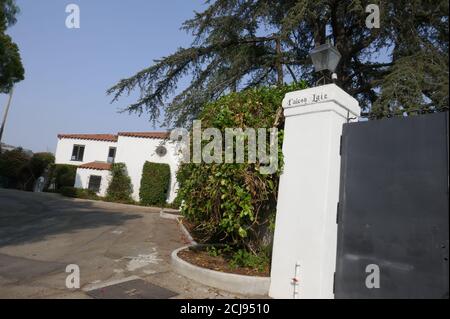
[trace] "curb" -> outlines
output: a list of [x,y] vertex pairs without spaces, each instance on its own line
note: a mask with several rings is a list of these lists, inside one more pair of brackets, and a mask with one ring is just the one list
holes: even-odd
[[197,243],[193,238],[187,229],[182,222],[183,218],[183,216],[179,214],[175,214],[166,212],[162,209],[160,212],[160,217],[166,219],[168,219],[176,221],[180,229],[180,230],[187,240],[190,245],[196,245]]
[[161,209],[160,213],[160,217],[167,219],[175,220],[179,221],[178,220],[181,216],[182,215],[178,214],[167,212],[162,209]]
[[193,238],[187,229],[184,225],[182,221],[182,217],[179,217],[177,220],[179,226],[181,231],[183,234],[187,239],[190,245],[197,245],[197,243]]
[[188,263],[177,256],[178,252],[180,251],[196,245],[188,245],[175,250],[171,254],[171,258],[172,268],[178,273],[186,277],[205,285],[238,294],[256,296],[265,296],[268,294],[270,283],[270,277],[247,276],[216,271],[204,268]]

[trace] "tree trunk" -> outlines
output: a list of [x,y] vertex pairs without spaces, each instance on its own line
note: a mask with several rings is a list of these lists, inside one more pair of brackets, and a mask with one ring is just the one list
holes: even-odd
[[282,56],[281,42],[280,37],[276,37],[275,41],[276,43],[276,62],[277,78],[277,82],[278,86],[282,86],[284,83],[283,75]]

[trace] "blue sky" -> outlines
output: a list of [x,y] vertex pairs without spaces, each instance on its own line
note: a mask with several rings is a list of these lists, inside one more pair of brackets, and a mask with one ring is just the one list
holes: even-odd
[[[145,114],[140,117],[116,111],[125,104],[128,99],[121,99],[118,103],[110,104],[111,97],[106,95],[105,91],[119,80],[128,76],[152,64],[154,59],[168,55],[181,46],[188,46],[193,38],[180,28],[182,21],[192,17],[194,10],[201,11],[205,6],[203,1],[169,0],[38,0],[16,0],[21,10],[17,24],[7,30],[19,47],[25,69],[25,79],[16,86],[2,142],[30,149],[34,151],[55,151],[58,133],[114,133],[120,131],[147,131],[156,129]],[[66,29],[65,22],[67,15],[65,11],[66,5],[72,3],[79,5],[81,16],[80,29]],[[2,115],[7,96],[0,94],[0,112]]]

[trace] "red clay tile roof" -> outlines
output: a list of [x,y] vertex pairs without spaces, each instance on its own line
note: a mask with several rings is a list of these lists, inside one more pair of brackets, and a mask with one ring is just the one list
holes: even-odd
[[112,134],[58,134],[58,138],[80,139],[93,140],[104,141],[117,142],[118,136],[136,137],[143,138],[167,139],[171,136],[169,132],[120,132],[116,135]]
[[100,162],[96,161],[94,162],[86,163],[79,166],[77,167],[80,168],[88,169],[103,170],[110,170],[112,164],[104,162]]
[[118,135],[121,136],[136,137],[147,138],[166,139],[170,137],[170,133],[168,132],[119,132]]
[[117,135],[109,134],[58,134],[58,138],[82,139],[91,140],[106,141],[117,142]]

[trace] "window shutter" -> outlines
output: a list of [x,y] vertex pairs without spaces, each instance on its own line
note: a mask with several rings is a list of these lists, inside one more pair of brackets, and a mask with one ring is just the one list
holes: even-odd
[[84,146],[80,146],[79,148],[79,152],[77,160],[82,161],[83,161],[84,151],[85,146],[84,148]]
[[73,146],[72,159],[72,160],[76,159],[78,151],[78,147],[79,146],[75,145]]

